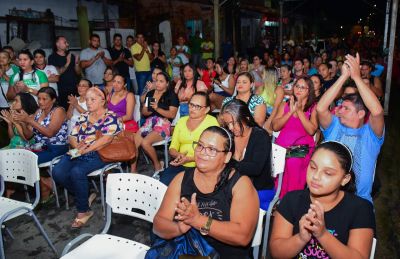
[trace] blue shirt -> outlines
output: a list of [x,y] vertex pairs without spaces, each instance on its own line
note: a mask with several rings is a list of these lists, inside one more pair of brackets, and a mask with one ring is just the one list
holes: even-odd
[[331,140],[338,141],[348,146],[353,154],[353,169],[355,176],[357,192],[357,195],[368,200],[372,203],[372,199],[371,194],[374,177],[377,158],[384,140],[384,132],[381,137],[376,136],[369,123],[365,124],[359,128],[349,128],[340,123],[339,118],[333,115],[331,123],[326,129],[321,128],[323,135],[327,141]]
[[316,68],[312,67],[313,68],[310,68],[308,72],[308,76],[312,76],[313,75],[318,74],[318,72]]

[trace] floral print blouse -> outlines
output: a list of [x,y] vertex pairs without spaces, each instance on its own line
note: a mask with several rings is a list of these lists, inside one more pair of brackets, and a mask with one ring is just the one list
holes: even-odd
[[79,118],[72,130],[71,137],[76,137],[79,144],[82,140],[87,144],[93,144],[96,140],[96,131],[100,131],[102,135],[113,136],[117,135],[121,131],[123,130],[123,125],[114,112],[110,111],[107,111],[104,116],[97,121],[93,125],[89,120],[89,112],[83,113]]

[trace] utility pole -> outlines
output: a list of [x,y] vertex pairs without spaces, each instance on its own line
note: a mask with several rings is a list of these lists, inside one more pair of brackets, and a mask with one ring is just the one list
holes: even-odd
[[386,9],[385,23],[384,36],[383,50],[384,52],[387,47],[388,30],[389,25],[390,9],[391,0],[387,0]]
[[391,23],[390,30],[390,38],[389,47],[388,60],[387,71],[386,84],[385,91],[384,110],[384,114],[388,116],[389,106],[390,92],[391,88],[392,76],[393,58],[394,54],[394,50],[396,31],[397,14],[398,10],[398,0],[393,0],[392,5]]
[[220,43],[219,24],[219,0],[213,0],[214,10],[214,39],[215,45],[214,43],[215,51],[215,60],[219,57],[220,53]]

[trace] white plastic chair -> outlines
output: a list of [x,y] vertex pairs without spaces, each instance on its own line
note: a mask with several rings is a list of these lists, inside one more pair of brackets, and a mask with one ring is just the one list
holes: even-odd
[[[22,149],[10,149],[6,150],[0,150],[0,174],[1,178],[0,193],[2,195],[4,191],[5,187],[4,181],[27,185],[35,188],[35,200],[31,203],[18,201],[0,196],[0,226],[7,221],[22,215],[28,215],[32,217],[39,230],[53,251],[57,256],[57,251],[33,211],[40,199],[40,184],[39,186],[40,177],[38,165],[38,159],[37,155],[30,151]],[[2,234],[0,229],[0,250],[1,255],[0,258],[5,258]]]
[[263,231],[263,222],[265,217],[266,211],[261,209],[259,211],[259,217],[256,230],[254,236],[253,235],[252,245],[251,245],[253,248],[253,255],[255,259],[258,259],[259,255],[259,249],[261,244]]
[[139,122],[141,118],[141,114],[140,107],[141,106],[140,97],[139,95],[135,95],[135,104],[133,113],[133,117],[136,122]]
[[378,239],[374,238],[373,239],[370,255],[370,259],[374,259],[375,253],[376,248],[377,240]]
[[[144,258],[149,247],[143,244],[127,239],[107,234],[111,224],[111,217],[112,212],[142,219],[152,223],[155,215],[160,206],[167,188],[164,184],[148,176],[137,174],[114,174],[108,176],[107,183],[106,195],[107,210],[105,227],[101,233],[96,235],[84,234],[79,236],[67,244],[62,253],[62,259],[70,259],[83,258],[87,259],[102,258],[116,258],[120,259],[137,258]],[[82,240],[87,237],[91,238],[70,252],[69,251],[73,246]]]
[[279,202],[279,196],[280,194],[285,164],[286,149],[278,145],[273,143],[271,150],[271,161],[272,177],[274,178],[278,177],[278,184],[276,192],[274,197],[270,203],[266,212],[266,218],[264,230],[263,235],[264,236],[262,246],[262,258],[266,258],[269,234],[270,223],[273,209],[275,205]]

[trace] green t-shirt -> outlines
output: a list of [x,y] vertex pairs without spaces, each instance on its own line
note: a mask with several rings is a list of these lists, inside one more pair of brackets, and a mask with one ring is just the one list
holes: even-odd
[[202,39],[199,37],[194,36],[190,37],[190,44],[191,52],[194,54],[200,54],[201,52],[201,47]]
[[[36,90],[40,90],[40,85],[44,83],[47,83],[48,81],[47,75],[43,72],[39,70],[35,70],[30,72],[22,74],[24,75],[22,80],[27,87]],[[17,73],[10,79],[10,85],[12,86],[16,84],[16,82],[20,81],[21,80],[20,75],[21,74]]]

